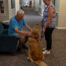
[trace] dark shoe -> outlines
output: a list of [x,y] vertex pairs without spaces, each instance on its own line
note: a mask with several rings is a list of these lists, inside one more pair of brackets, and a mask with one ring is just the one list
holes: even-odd
[[28,40],[28,36],[26,36],[25,39],[24,43],[22,43],[22,48],[28,50],[28,47],[25,45]]
[[28,50],[28,48],[23,42],[22,47],[23,48]]
[[25,39],[24,43],[26,43],[28,40],[28,36],[26,36]]
[[17,51],[21,51],[21,47],[20,49],[18,46]]

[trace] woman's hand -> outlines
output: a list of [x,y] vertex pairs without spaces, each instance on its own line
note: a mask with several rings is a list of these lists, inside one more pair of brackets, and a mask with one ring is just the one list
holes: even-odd
[[43,30],[43,32],[44,34],[46,29],[44,28],[43,28],[42,32]]

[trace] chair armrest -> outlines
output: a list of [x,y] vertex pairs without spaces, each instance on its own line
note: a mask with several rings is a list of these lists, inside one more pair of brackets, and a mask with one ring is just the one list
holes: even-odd
[[5,40],[3,39],[11,40],[17,40],[20,39],[15,36],[11,36],[5,35],[0,35],[0,39],[1,39]]
[[18,38],[14,36],[0,36],[0,53],[1,51],[4,52],[16,52],[16,48],[18,41],[19,38]]

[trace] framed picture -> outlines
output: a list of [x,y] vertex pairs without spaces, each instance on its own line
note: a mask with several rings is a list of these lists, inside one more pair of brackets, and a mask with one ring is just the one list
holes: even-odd
[[11,8],[15,8],[15,0],[11,0]]
[[2,0],[0,2],[0,13],[4,13],[4,5]]

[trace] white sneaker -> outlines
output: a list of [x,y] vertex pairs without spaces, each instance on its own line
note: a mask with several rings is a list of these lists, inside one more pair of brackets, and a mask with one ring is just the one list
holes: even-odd
[[47,54],[47,50],[46,50],[42,52],[44,53],[42,54]]
[[50,54],[50,51],[47,51],[47,54]]
[[50,51],[46,50],[42,52],[44,53],[42,54],[50,54]]

